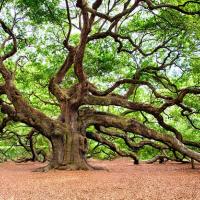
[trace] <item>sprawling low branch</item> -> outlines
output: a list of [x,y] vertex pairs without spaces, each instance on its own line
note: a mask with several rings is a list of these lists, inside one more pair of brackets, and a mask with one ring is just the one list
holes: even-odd
[[141,135],[147,138],[157,140],[155,141],[160,141],[164,143],[183,154],[196,160],[200,162],[200,153],[195,152],[188,148],[181,142],[176,138],[170,135],[157,132],[154,130],[149,128],[133,119],[128,119],[121,117],[109,114],[97,112],[92,112],[90,113],[84,115],[86,116],[82,116],[82,120],[85,122],[85,126],[94,125],[94,124],[101,125],[107,127],[113,127],[118,128],[124,131],[132,132],[136,134]]
[[66,134],[67,130],[67,126],[58,120],[53,120],[41,112],[33,108],[26,103],[24,101],[23,104],[19,105],[15,108],[11,107],[11,106],[6,104],[3,102],[0,103],[1,111],[4,113],[8,115],[11,120],[24,123],[31,127],[35,128],[38,131],[47,137],[49,137],[53,135],[61,135],[65,132]]
[[125,152],[121,151],[118,147],[117,149],[117,146],[105,138],[100,135],[100,134],[93,132],[87,132],[86,134],[87,138],[94,140],[103,144],[107,146],[113,151],[117,153],[119,155],[123,157],[130,157],[134,159],[135,164],[138,164],[139,162],[139,161],[135,153],[133,152]]
[[168,146],[159,144],[153,141],[149,140],[145,140],[138,142],[140,143],[133,142],[133,140],[129,138],[128,134],[124,132],[120,131],[122,132],[107,129],[102,126],[95,126],[95,127],[99,132],[109,136],[113,137],[113,136],[117,138],[122,138],[128,147],[134,151],[136,151],[142,148],[147,145],[159,150],[168,149]]

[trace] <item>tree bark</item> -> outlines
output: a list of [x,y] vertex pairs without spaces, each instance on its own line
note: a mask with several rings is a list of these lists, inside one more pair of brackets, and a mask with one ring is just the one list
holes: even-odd
[[[75,109],[70,107],[67,103],[62,111],[61,121],[62,119],[68,126],[68,132],[64,133],[60,135],[54,135],[50,137],[50,140],[52,144],[52,159],[49,164],[47,168],[47,170],[52,168],[56,169],[71,170],[88,170],[93,168],[86,162],[85,156],[87,149],[87,141],[85,133],[81,132],[81,127],[78,122],[78,115]],[[46,168],[43,170],[46,171]]]
[[85,157],[85,153],[84,149],[88,145],[83,141],[86,141],[86,138],[84,138],[78,133],[68,133],[67,136],[55,136],[51,138],[52,146],[52,152],[53,154],[52,159],[50,162],[50,167],[53,168],[58,169],[77,170],[87,170],[91,168],[87,163]]
[[87,162],[85,156],[85,148],[87,147],[86,138],[85,138],[78,133],[74,134],[70,133],[67,133],[67,136],[53,136],[51,137],[52,149],[52,158],[47,166],[38,169],[35,171],[43,171],[43,172],[47,171],[51,169],[68,170],[88,170],[93,169]]

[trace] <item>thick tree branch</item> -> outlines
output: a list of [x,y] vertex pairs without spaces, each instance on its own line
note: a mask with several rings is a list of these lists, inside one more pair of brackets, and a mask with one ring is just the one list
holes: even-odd
[[132,152],[124,152],[117,148],[116,145],[106,139],[98,134],[98,133],[91,132],[87,132],[86,135],[88,138],[94,140],[103,144],[107,146],[113,151],[117,153],[119,155],[123,157],[130,157],[134,159],[134,163],[137,164],[139,163],[139,161],[136,155],[137,154],[135,154]]
[[114,127],[120,129],[124,131],[132,132],[139,135],[143,136],[147,138],[157,140],[155,141],[160,141],[164,143],[183,154],[200,162],[200,153],[198,153],[192,150],[187,148],[184,144],[174,137],[173,136],[157,132],[154,130],[149,128],[133,119],[128,119],[120,117],[113,115],[109,115],[104,113],[96,112],[91,112],[82,117],[82,121],[84,121],[86,126],[95,125],[95,124],[107,127]]

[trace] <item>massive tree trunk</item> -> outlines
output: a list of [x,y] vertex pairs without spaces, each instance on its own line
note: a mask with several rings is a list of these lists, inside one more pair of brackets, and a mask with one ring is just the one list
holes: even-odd
[[50,140],[52,144],[52,159],[49,164],[50,169],[51,168],[61,169],[76,170],[87,170],[92,168],[87,164],[85,157],[85,154],[87,150],[87,140],[84,132],[82,131],[81,133],[81,127],[78,121],[78,115],[76,109],[72,108],[67,104],[66,103],[62,113],[61,120],[68,125],[68,131],[57,136],[54,135],[50,137]]
[[83,148],[86,148],[87,144],[82,141],[86,141],[81,134],[77,133],[67,133],[67,136],[53,136],[51,137],[52,147],[52,159],[50,162],[50,168],[60,169],[77,170],[86,170],[91,168],[87,163],[85,157],[85,152]]
[[71,133],[67,132],[69,133],[62,135],[64,136],[53,136],[50,138],[52,145],[52,157],[48,165],[45,167],[40,168],[35,171],[47,171],[51,169],[72,170],[88,170],[93,168],[87,163],[87,162],[85,158],[86,149],[87,147],[86,138],[85,138],[79,133]]

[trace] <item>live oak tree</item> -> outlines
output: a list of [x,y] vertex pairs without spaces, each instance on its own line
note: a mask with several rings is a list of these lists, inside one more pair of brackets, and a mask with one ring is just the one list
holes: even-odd
[[[1,83],[0,88],[1,98],[0,103],[2,115],[1,131],[2,135],[6,135],[5,128],[11,123],[21,122],[32,128],[29,137],[35,132],[39,133],[48,138],[52,145],[52,157],[48,166],[39,170],[48,170],[53,168],[74,170],[95,168],[87,164],[86,155],[88,148],[88,138],[108,147],[121,156],[131,157],[135,164],[139,163],[138,151],[148,145],[157,150],[158,154],[154,159],[148,162],[170,160],[181,161],[185,158],[200,162],[199,111],[200,107],[199,102],[200,93],[199,80],[199,25],[200,5],[199,1],[189,1],[181,0],[177,1],[163,0],[159,1],[143,0],[100,0],[92,1],[80,0],[76,1],[24,0],[11,1],[7,0],[0,0],[0,38],[1,46],[0,63]],[[118,137],[127,148],[120,148],[116,141]],[[43,108],[46,104],[51,106],[51,113]],[[188,140],[186,131],[191,132]],[[185,127],[181,130],[180,123]]]

